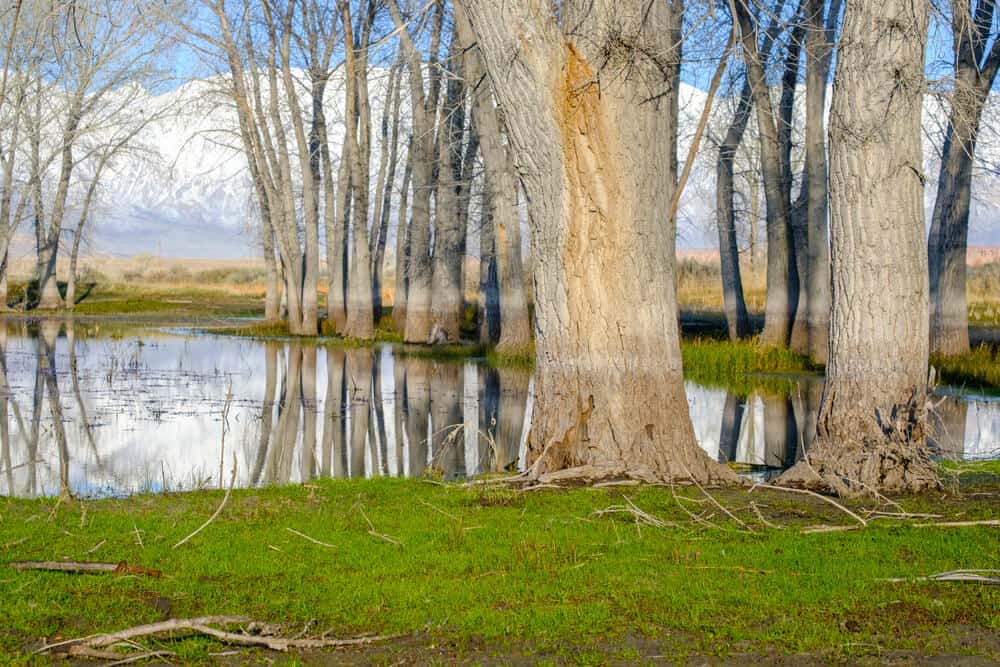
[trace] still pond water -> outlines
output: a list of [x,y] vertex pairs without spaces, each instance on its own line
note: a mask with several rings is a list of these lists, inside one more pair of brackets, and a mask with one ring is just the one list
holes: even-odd
[[[147,331],[124,337],[103,337],[79,324],[46,322],[40,325],[0,324],[0,496],[54,495],[63,487],[85,497],[227,486],[234,471],[236,487],[304,482],[317,477],[417,476],[428,473],[453,478],[522,467],[532,406],[532,379],[525,371],[489,368],[475,360],[440,362],[398,355],[391,346],[346,350],[278,342],[263,342],[178,331]],[[794,462],[808,445],[822,388],[818,378],[797,378],[788,383],[789,395],[753,394],[746,397],[687,381],[689,408],[700,445],[713,459],[744,464],[746,473],[767,478]],[[931,418],[940,454],[957,460],[1000,457],[1000,399],[943,389]]]

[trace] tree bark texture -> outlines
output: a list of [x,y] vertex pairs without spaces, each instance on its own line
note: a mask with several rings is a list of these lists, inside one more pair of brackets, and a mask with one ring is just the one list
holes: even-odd
[[841,495],[919,490],[938,483],[926,450],[926,418],[928,334],[928,289],[921,167],[921,114],[924,86],[924,50],[927,38],[928,4],[922,0],[847,0],[830,117],[830,187],[833,285],[830,354],[816,440],[806,459],[783,477],[786,482],[825,487]]
[[642,479],[696,478],[706,481],[730,480],[733,474],[708,460],[695,441],[683,388],[676,303],[674,260],[668,253],[674,232],[660,216],[670,202],[669,147],[648,137],[668,136],[675,121],[658,101],[665,84],[663,66],[677,56],[670,39],[673,13],[665,3],[599,1],[565,5],[564,23],[574,31],[564,35],[548,3],[532,0],[515,4],[499,0],[467,0],[463,3],[477,36],[491,83],[503,110],[518,170],[528,196],[536,266],[537,394],[527,459],[538,478],[627,476]]

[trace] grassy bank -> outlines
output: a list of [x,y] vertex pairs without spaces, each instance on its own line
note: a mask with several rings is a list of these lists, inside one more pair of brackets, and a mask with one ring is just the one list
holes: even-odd
[[1000,392],[1000,347],[983,344],[964,354],[950,357],[933,356],[929,362],[937,369],[940,382],[970,389],[986,390],[992,392]]
[[[517,493],[508,490],[487,492],[415,481],[321,481],[304,487],[236,491],[216,520],[180,549],[171,547],[205,521],[220,503],[221,491],[88,502],[0,500],[0,561],[66,558],[130,563],[163,571],[163,578],[26,572],[0,567],[0,604],[5,616],[0,633],[0,662],[17,663],[44,638],[53,641],[174,617],[234,613],[281,625],[291,635],[311,621],[312,634],[404,633],[403,639],[341,655],[341,659],[380,663],[480,660],[506,654],[578,664],[663,657],[759,655],[771,663],[785,654],[810,654],[817,659],[878,661],[898,651],[948,655],[977,654],[1000,660],[1000,588],[961,583],[887,582],[888,578],[911,579],[952,569],[996,567],[997,528],[919,528],[879,519],[862,531],[801,535],[801,527],[851,521],[825,503],[768,491],[723,491],[715,497],[755,530],[749,533],[710,506],[697,491],[656,488]],[[902,500],[904,508],[972,520],[1000,516],[1000,485],[992,468],[965,477],[980,496],[936,495]],[[628,514],[597,516],[593,512],[624,503],[622,496],[675,527],[637,527]],[[201,638],[167,642],[180,661],[205,661],[224,646]],[[751,499],[770,522],[783,528],[765,528],[749,505]],[[693,522],[687,512],[697,513],[714,527]]]

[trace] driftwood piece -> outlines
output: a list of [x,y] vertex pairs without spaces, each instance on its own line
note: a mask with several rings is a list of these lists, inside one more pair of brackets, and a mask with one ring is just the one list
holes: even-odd
[[119,575],[143,575],[157,578],[163,576],[161,571],[131,564],[124,560],[117,563],[101,562],[66,561],[15,561],[8,563],[9,566],[19,570],[37,570],[84,574],[93,573],[111,573]]

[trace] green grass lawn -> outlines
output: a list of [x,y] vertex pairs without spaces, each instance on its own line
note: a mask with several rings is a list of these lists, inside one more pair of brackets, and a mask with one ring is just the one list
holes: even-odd
[[[582,489],[525,493],[386,479],[318,482],[307,486],[236,491],[217,519],[183,547],[171,548],[213,514],[223,495],[219,491],[95,501],[0,500],[0,562],[27,559],[122,560],[163,571],[163,578],[14,571],[0,565],[0,662],[21,663],[42,638],[54,641],[174,617],[232,613],[282,625],[293,636],[311,621],[310,635],[405,634],[385,645],[339,653],[340,659],[369,663],[483,661],[505,655],[570,664],[755,654],[771,662],[786,654],[808,653],[819,659],[874,662],[899,651],[944,655],[972,654],[1000,660],[1000,588],[969,583],[887,582],[888,578],[913,578],[959,568],[996,568],[1000,559],[1000,531],[996,528],[917,528],[889,519],[873,520],[865,530],[802,535],[804,525],[851,523],[847,516],[812,498],[763,490],[715,491],[715,497],[754,530],[747,532],[694,489],[643,488]],[[965,495],[952,492],[899,500],[908,511],[932,511],[961,521],[1000,517],[1000,468],[992,464],[963,471]],[[177,662],[204,662],[227,647],[202,639],[146,641],[146,645],[177,650]],[[594,516],[594,511],[623,504],[625,494],[641,509],[676,525],[663,529],[637,526],[629,514]],[[749,502],[763,514],[782,529],[764,527]],[[692,522],[688,511],[703,517],[712,527]],[[294,530],[332,546],[320,546],[290,531]],[[264,659],[265,653],[245,652],[243,658]],[[320,662],[330,653],[300,657]]]

